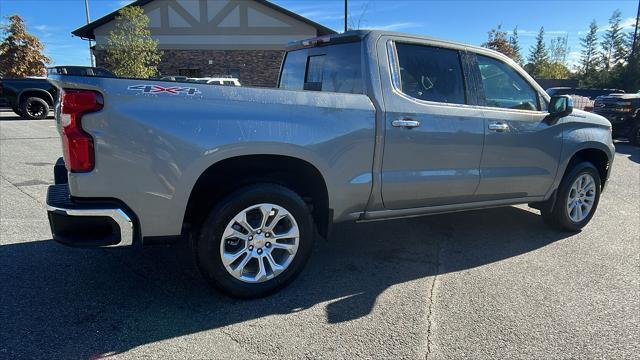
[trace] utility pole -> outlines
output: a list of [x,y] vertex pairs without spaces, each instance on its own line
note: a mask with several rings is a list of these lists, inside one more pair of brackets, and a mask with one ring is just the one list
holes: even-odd
[[638,0],[638,8],[637,12],[635,28],[634,33],[631,50],[630,59],[633,59],[636,54],[635,53],[637,45],[638,37],[638,31],[640,24],[640,0]]
[[[95,63],[92,51],[92,42],[90,39],[88,42],[89,49],[90,61],[92,67],[95,67]],[[88,0],[85,0],[85,7],[86,21],[88,25],[90,23],[90,19],[89,10]]]
[[345,0],[344,3],[344,32],[347,32],[348,30],[348,0]]

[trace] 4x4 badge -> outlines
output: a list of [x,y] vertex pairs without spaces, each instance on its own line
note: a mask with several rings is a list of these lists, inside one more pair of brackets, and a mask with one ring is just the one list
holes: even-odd
[[141,91],[144,93],[156,94],[161,93],[167,93],[173,95],[177,95],[181,93],[184,93],[188,95],[193,95],[202,93],[196,88],[192,87],[181,87],[177,86],[171,87],[164,87],[157,85],[152,85],[143,84],[139,85],[130,85],[127,89],[131,91]]

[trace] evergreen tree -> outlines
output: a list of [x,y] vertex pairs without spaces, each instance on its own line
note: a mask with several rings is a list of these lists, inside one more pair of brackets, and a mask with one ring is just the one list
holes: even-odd
[[157,48],[158,42],[152,39],[150,30],[148,28],[149,22],[149,18],[144,14],[144,10],[140,7],[134,6],[129,6],[120,10],[115,22],[115,29],[110,32],[107,44],[106,53],[106,62],[108,66],[117,76],[126,77],[147,78],[157,74],[157,66],[161,59],[162,53]]
[[511,46],[514,52],[514,56],[513,58],[518,64],[522,65],[523,63],[523,59],[521,53],[521,48],[519,42],[518,27],[516,26],[513,31],[511,36],[509,38],[509,43]]
[[0,26],[5,37],[0,44],[0,77],[15,77],[19,78],[29,76],[40,76],[46,74],[46,64],[50,63],[50,59],[42,53],[44,47],[37,37],[27,32],[23,19],[18,15],[8,16],[9,24]]
[[614,66],[625,59],[627,52],[625,48],[625,40],[621,25],[621,18],[622,14],[619,10],[615,10],[609,20],[609,28],[606,30],[601,43],[601,60],[602,68],[607,72]]
[[541,27],[536,37],[536,41],[534,45],[530,48],[530,54],[528,58],[528,62],[527,67],[531,75],[535,78],[540,78],[543,69],[549,62],[548,52],[547,51],[544,40],[544,27]]
[[598,62],[597,57],[597,53],[598,27],[596,21],[592,20],[590,24],[589,32],[582,38],[580,38],[580,42],[582,47],[581,53],[580,66],[580,71],[583,77],[589,77],[596,70]]

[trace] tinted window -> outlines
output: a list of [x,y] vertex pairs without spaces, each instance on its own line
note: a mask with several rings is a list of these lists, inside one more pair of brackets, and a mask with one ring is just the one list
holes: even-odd
[[308,59],[304,89],[305,90],[309,90],[322,91],[323,74],[324,68],[324,63],[326,55],[320,55],[316,56],[309,56]]
[[502,108],[526,110],[538,110],[537,92],[512,68],[508,65],[500,61],[484,56],[478,55],[477,59],[483,84],[486,101],[488,106]]
[[423,100],[447,103],[465,104],[465,94],[461,63],[457,51],[448,49],[427,46],[404,44],[398,43],[396,47],[399,65],[401,91],[412,97]]
[[361,65],[361,43],[348,43],[316,48],[304,49],[288,52],[286,56],[281,76],[279,87],[284,89],[297,90],[310,90],[349,93],[363,93]]
[[282,70],[279,87],[284,89],[295,90],[302,90],[304,85],[305,69],[307,58],[307,50],[297,50],[299,51],[287,52],[285,60]]

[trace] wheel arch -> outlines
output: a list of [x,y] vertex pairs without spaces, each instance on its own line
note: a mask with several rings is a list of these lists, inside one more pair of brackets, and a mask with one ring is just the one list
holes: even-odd
[[54,100],[52,95],[48,92],[44,90],[36,88],[28,88],[23,90],[18,94],[17,103],[19,107],[23,100],[29,97],[38,97],[44,100],[50,106],[54,106]]
[[603,190],[607,180],[609,171],[612,161],[607,152],[597,147],[588,147],[575,151],[569,159],[563,173],[563,177],[565,176],[566,172],[571,170],[572,166],[580,162],[584,161],[592,163],[597,169],[601,179],[601,187]]
[[333,219],[332,211],[329,207],[329,197],[327,183],[319,169],[308,161],[288,155],[258,154],[254,155],[240,155],[224,159],[212,164],[201,173],[191,190],[184,215],[183,223],[198,227],[214,205],[226,195],[242,187],[261,182],[274,183],[287,187],[297,193],[310,205],[313,217],[319,233],[326,237]]

